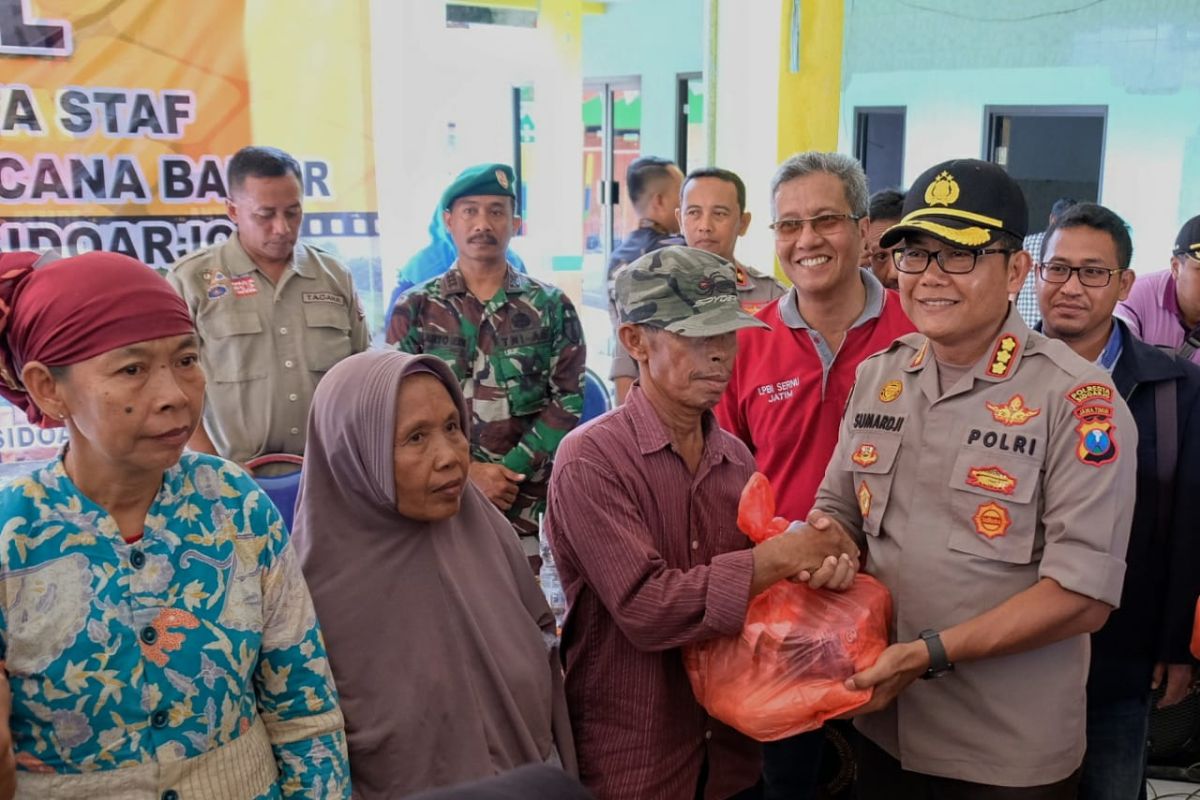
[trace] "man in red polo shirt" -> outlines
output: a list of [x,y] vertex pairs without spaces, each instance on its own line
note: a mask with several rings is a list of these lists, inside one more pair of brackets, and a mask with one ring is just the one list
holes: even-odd
[[[902,309],[896,292],[885,289],[871,271],[862,269],[869,222],[867,182],[860,163],[846,155],[813,151],[794,155],[780,166],[771,182],[771,208],[778,260],[794,287],[755,315],[772,328],[746,328],[738,332],[738,354],[728,388],[715,411],[722,426],[743,440],[755,456],[756,464],[776,488],[779,515],[789,519],[806,519],[837,441],[840,420],[860,362],[914,328]],[[768,798],[805,798],[814,795],[824,734],[819,730],[764,747],[764,779]]]

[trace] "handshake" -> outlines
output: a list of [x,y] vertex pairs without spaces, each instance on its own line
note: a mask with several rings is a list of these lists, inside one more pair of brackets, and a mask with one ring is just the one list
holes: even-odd
[[813,588],[823,588],[836,591],[844,591],[852,585],[859,566],[860,551],[841,524],[823,512],[815,510],[809,514],[807,521],[792,523],[785,532],[760,543],[754,547],[754,572],[751,589],[752,595],[756,595],[783,579],[806,583]]

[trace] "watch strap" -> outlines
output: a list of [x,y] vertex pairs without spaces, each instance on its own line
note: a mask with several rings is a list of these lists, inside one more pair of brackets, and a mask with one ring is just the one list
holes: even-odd
[[938,677],[953,670],[953,664],[949,659],[939,633],[931,628],[920,632],[919,636],[924,642],[928,650],[930,658],[930,666],[921,677],[926,679]]

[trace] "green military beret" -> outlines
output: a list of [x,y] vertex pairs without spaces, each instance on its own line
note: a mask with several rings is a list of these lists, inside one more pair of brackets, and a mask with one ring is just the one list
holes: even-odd
[[475,195],[515,197],[515,178],[513,170],[510,166],[498,163],[488,163],[470,167],[462,171],[444,192],[441,198],[441,207],[448,211],[455,200],[461,197]]

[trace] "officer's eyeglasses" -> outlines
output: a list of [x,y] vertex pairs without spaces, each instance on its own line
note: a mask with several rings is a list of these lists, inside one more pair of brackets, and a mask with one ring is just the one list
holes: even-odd
[[848,221],[858,221],[864,217],[860,214],[824,214],[812,218],[798,219],[781,219],[775,221],[768,226],[774,232],[776,240],[785,241],[794,240],[800,236],[806,223],[810,225],[815,233],[820,236],[829,236],[837,233],[844,228],[844,223]]
[[1092,288],[1102,288],[1108,286],[1114,273],[1120,272],[1122,268],[1111,268],[1092,266],[1078,267],[1054,261],[1037,264],[1038,274],[1046,283],[1065,284],[1070,280],[1072,274],[1077,274],[1081,285]]
[[1185,258],[1195,263],[1200,263],[1200,250],[1182,250],[1174,253],[1176,256]]
[[936,259],[941,270],[948,274],[966,274],[973,271],[979,257],[991,254],[1010,254],[1015,251],[1004,248],[966,249],[956,249],[932,251],[923,248],[903,247],[893,251],[892,256],[898,271],[910,274],[921,274],[927,269],[931,261]]

